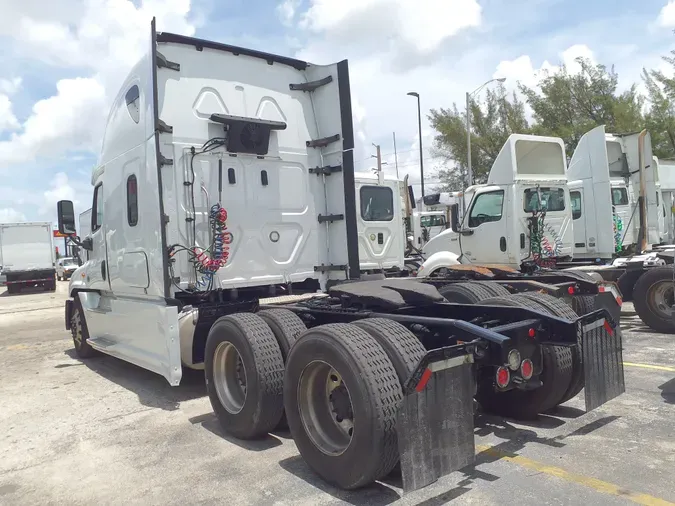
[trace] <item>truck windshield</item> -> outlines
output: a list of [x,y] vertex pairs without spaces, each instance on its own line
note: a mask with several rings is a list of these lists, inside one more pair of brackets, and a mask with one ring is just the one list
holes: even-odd
[[524,191],[524,212],[546,211],[549,212],[565,210],[565,193],[563,188],[529,188]]
[[426,216],[422,216],[420,219],[421,226],[426,227],[445,226],[445,217],[442,215],[428,215]]
[[612,188],[612,204],[616,206],[617,205],[627,205],[629,204],[627,191],[626,188]]
[[391,188],[380,186],[363,186],[360,190],[360,201],[361,215],[364,221],[389,221],[393,220],[394,214],[394,210],[393,193]]

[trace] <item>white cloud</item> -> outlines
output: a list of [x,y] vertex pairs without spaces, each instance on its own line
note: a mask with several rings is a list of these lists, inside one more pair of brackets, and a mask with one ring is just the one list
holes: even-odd
[[346,45],[371,54],[386,54],[397,67],[404,70],[426,63],[429,56],[436,53],[443,42],[467,28],[480,26],[482,9],[476,0],[426,0],[423,7],[410,0],[311,0],[308,9],[299,15],[299,27],[315,37],[311,44],[330,46],[344,51]]
[[286,26],[290,26],[293,22],[295,18],[297,10],[300,4],[300,0],[283,0],[277,7],[277,12],[282,23]]
[[[436,49],[441,42],[465,28],[479,25],[481,20],[481,8],[475,0],[427,0],[423,7],[418,3],[406,0],[312,0],[310,8],[303,15],[303,25],[315,32],[348,30],[355,34],[362,27],[362,23],[367,20],[371,23],[373,29],[365,31],[364,36],[378,37],[384,34],[400,38],[407,43],[412,45],[420,52],[426,52]],[[385,22],[377,23],[384,18]]]
[[596,61],[593,52],[589,47],[583,44],[576,44],[559,53],[559,61],[555,65],[546,60],[541,65],[539,68],[535,68],[529,55],[522,55],[513,60],[503,60],[498,64],[492,78],[502,77],[506,78],[505,86],[510,89],[517,89],[517,84],[520,83],[528,87],[532,87],[536,86],[539,80],[546,75],[551,75],[560,71],[563,63],[569,72],[573,74],[577,73],[582,69],[576,60],[580,57],[588,59],[595,64]]
[[671,28],[675,27],[675,0],[669,0],[669,2],[662,8],[660,12],[657,20],[659,25],[667,28]]
[[42,214],[52,214],[55,212],[57,202],[61,200],[71,200],[77,207],[80,203],[76,196],[76,191],[70,183],[67,174],[60,172],[55,175],[50,184],[50,188],[43,193],[44,199],[43,203],[39,211]]
[[67,17],[47,6],[52,15],[43,16],[35,0],[28,0],[3,9],[3,18],[13,17],[14,23],[0,23],[0,32],[11,36],[15,43],[14,50],[26,57],[43,60],[49,64],[83,71],[83,77],[62,80],[56,83],[57,94],[34,104],[32,113],[22,126],[21,130],[6,141],[0,143],[0,165],[29,162],[39,156],[57,156],[74,149],[83,149],[97,151],[109,106],[123,80],[131,67],[149,47],[150,21],[155,15],[159,30],[173,31],[189,35],[194,34],[195,27],[186,20],[190,10],[190,0],[145,0],[137,7],[131,0],[58,0],[59,9],[73,13]]
[[13,112],[12,107],[12,103],[7,95],[0,94],[0,134],[7,130],[13,130],[19,127],[19,123]]
[[26,221],[26,216],[21,212],[13,208],[0,208],[0,223],[6,223],[21,222]]
[[20,90],[22,83],[22,78],[18,77],[10,79],[0,79],[0,92],[7,95],[11,95],[15,93]]
[[91,78],[63,79],[56,84],[57,94],[49,98],[39,101],[33,106],[32,113],[23,125],[21,133],[13,135],[8,141],[0,142],[0,160],[6,163],[19,163],[32,160],[37,156],[57,155],[73,149],[91,149],[99,143],[107,112],[107,102],[103,86],[97,79]]

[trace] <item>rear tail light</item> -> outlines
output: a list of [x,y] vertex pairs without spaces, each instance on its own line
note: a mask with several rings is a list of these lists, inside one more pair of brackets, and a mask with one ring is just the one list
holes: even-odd
[[574,295],[575,291],[575,290],[574,286],[569,286],[567,290],[569,295]]
[[531,360],[530,359],[526,359],[522,361],[521,366],[521,375],[523,379],[528,380],[532,377],[533,373],[533,364]]
[[503,388],[507,387],[510,381],[510,373],[507,367],[500,366],[497,370],[495,378],[496,378],[496,382],[498,387]]

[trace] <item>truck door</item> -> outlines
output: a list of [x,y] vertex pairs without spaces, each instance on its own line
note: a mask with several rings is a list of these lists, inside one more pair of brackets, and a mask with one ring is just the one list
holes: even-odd
[[460,241],[462,253],[466,259],[474,263],[484,263],[507,264],[513,262],[509,262],[507,238],[507,221],[504,211],[504,190],[495,190],[482,193],[476,195],[471,204],[469,211],[465,217],[465,225],[460,234]]
[[390,186],[378,185],[363,185],[359,189],[357,198],[359,202],[359,213],[357,217],[357,222],[359,229],[359,254],[361,269],[386,269],[394,267],[402,268],[404,246],[401,225],[401,212],[399,207],[395,205],[397,196]]
[[570,196],[573,224],[574,250],[575,255],[579,254],[583,255],[587,253],[587,230],[585,222],[585,217],[583,212],[584,192],[582,188],[575,188],[574,190],[570,190]]
[[95,187],[93,201],[93,210],[91,216],[91,228],[92,250],[89,257],[91,262],[89,269],[85,272],[88,279],[88,286],[93,289],[106,291],[110,289],[107,260],[107,253],[105,239],[104,208],[105,200],[105,195],[103,183],[99,182]]

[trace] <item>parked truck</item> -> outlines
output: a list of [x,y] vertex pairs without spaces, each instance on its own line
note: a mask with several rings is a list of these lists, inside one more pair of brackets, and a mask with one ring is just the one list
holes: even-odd
[[0,249],[2,249],[3,273],[6,278],[7,291],[11,294],[19,292],[22,288],[27,287],[41,286],[48,291],[54,291],[56,287],[55,268],[55,251],[53,240],[52,224],[45,222],[24,222],[22,223],[6,223],[0,224]]
[[[588,411],[625,391],[617,320],[604,308],[579,316],[559,299],[510,294],[500,283],[463,283],[471,291],[489,290],[497,296],[487,303],[449,303],[433,284],[410,278],[361,281],[353,155],[354,142],[347,60],[324,66],[215,42],[155,31],[153,20],[149,52],[132,70],[111,108],[98,166],[93,171],[92,233],[85,239],[72,238],[90,252],[90,259],[71,277],[65,327],[71,331],[77,355],[85,359],[101,351],[163,375],[171,385],[179,385],[183,368],[204,368],[209,399],[224,430],[241,439],[257,438],[276,428],[284,417],[302,457],[317,474],[339,487],[352,490],[384,477],[400,462],[404,491],[417,489],[474,461],[473,396],[488,411],[516,417],[531,417],[555,407],[585,386]],[[60,201],[59,230],[75,235],[73,202]],[[568,277],[558,286],[569,294],[586,286],[584,280]],[[328,176],[313,171],[332,167]],[[510,283],[518,291],[518,275]]]

